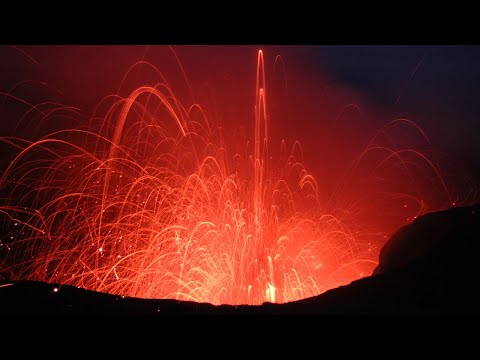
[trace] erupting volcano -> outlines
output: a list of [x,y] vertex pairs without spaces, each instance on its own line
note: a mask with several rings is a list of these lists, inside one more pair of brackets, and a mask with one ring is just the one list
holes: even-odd
[[[379,251],[393,230],[427,211],[449,206],[455,201],[425,134],[413,121],[402,119],[391,121],[380,129],[352,164],[346,164],[344,173],[330,193],[324,194],[321,178],[312,173],[303,159],[301,143],[287,139],[274,142],[268,133],[277,125],[269,110],[269,90],[262,50],[257,53],[256,82],[250,85],[255,94],[252,119],[242,119],[253,124],[253,132],[238,126],[231,131],[220,125],[210,109],[199,102],[183,103],[160,71],[144,60],[133,65],[124,80],[140,67],[154,69],[156,77],[128,92],[109,96],[102,100],[87,125],[57,130],[38,136],[34,140],[5,136],[0,138],[14,154],[1,174],[0,224],[3,234],[0,249],[0,277],[12,280],[32,280],[71,285],[91,290],[132,297],[187,300],[217,304],[261,304],[265,302],[283,303],[314,296],[372,273],[378,262]],[[45,102],[30,106],[23,119],[37,128],[59,113],[75,118],[77,110],[64,104]],[[395,132],[420,137],[426,146],[419,150],[397,140]],[[4,102],[27,103],[12,92],[3,92]]]

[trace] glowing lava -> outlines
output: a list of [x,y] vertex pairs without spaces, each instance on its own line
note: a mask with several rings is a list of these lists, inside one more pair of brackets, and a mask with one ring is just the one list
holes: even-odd
[[[7,196],[2,199],[0,210],[3,230],[10,235],[1,243],[1,274],[9,279],[28,279],[72,285],[108,293],[145,298],[170,298],[218,304],[260,304],[266,301],[285,302],[313,296],[371,273],[377,262],[378,250],[386,239],[385,232],[365,230],[361,225],[358,207],[363,206],[361,201],[330,207],[320,201],[318,183],[302,164],[300,143],[289,147],[285,141],[279,144],[280,152],[272,150],[268,134],[269,122],[263,53],[258,51],[254,137],[227,134],[208,117],[206,111],[198,103],[184,108],[165,81],[137,88],[126,97],[115,96],[98,129],[98,117],[93,117],[89,129],[68,129],[54,132],[34,142],[13,138],[2,139],[20,151],[0,178],[0,187]],[[423,202],[412,195],[395,194],[403,203],[416,204],[416,215],[426,210]],[[405,166],[406,161],[403,152],[387,151],[383,164],[393,159]],[[47,117],[62,106],[36,109]],[[377,148],[373,142],[363,156]]]

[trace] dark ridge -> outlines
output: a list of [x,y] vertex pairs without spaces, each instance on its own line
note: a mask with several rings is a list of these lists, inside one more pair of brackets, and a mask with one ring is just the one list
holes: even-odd
[[380,262],[373,275],[317,296],[285,304],[264,304],[260,306],[214,306],[210,304],[171,300],[156,300],[140,299],[110,295],[68,286],[27,281],[0,283],[0,315],[150,315],[167,316],[190,315],[310,315],[346,314],[351,315],[366,314],[395,315],[442,314],[465,315],[480,314],[480,294],[476,289],[480,269],[477,264],[480,247],[480,204],[475,206],[454,208],[444,211],[427,214],[398,230],[385,245],[380,254]]

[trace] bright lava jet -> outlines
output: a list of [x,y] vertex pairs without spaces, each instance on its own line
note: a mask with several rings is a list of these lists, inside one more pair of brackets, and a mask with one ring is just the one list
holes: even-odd
[[[260,304],[264,302],[284,303],[313,296],[371,274],[377,263],[379,251],[392,229],[405,223],[404,208],[408,208],[415,217],[432,208],[418,191],[388,190],[374,184],[368,192],[358,192],[352,197],[349,188],[363,166],[379,181],[401,176],[402,184],[425,181],[451,204],[448,188],[433,157],[428,153],[381,142],[380,138],[392,129],[407,128],[423,137],[421,129],[409,120],[399,119],[389,123],[379,131],[338,183],[334,194],[323,196],[321,182],[306,169],[299,142],[284,140],[273,144],[268,132],[276,123],[269,113],[269,93],[267,88],[263,52],[258,50],[253,123],[253,131],[225,131],[203,105],[195,102],[182,104],[158,69],[156,79],[123,95],[117,94],[105,98],[91,117],[88,126],[60,129],[30,140],[18,137],[1,137],[15,155],[0,175],[0,225],[4,235],[0,249],[0,276],[5,279],[42,281],[70,285],[106,293],[145,298],[165,298],[222,304]],[[36,116],[38,126],[57,113],[75,115],[76,109],[62,104],[46,102],[31,106],[27,114]],[[390,204],[383,215],[398,214],[395,226],[386,227],[372,221],[384,204]],[[138,62],[125,75],[142,66],[154,68],[150,63]],[[22,101],[9,94],[4,94],[8,101]],[[419,168],[424,176],[415,178]]]

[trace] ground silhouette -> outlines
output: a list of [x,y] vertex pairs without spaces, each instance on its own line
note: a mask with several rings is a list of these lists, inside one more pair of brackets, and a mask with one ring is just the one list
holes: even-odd
[[260,306],[215,306],[208,304],[170,300],[145,300],[104,294],[68,286],[26,281],[0,283],[0,315],[153,315],[166,316],[189,315],[295,315],[314,314],[318,315],[339,314],[345,315],[370,314],[480,314],[480,293],[476,290],[480,269],[477,265],[480,246],[480,205],[466,207],[458,207],[421,216],[412,223],[401,228],[390,238],[380,253],[379,264],[372,275],[317,296],[285,304],[264,304]]

